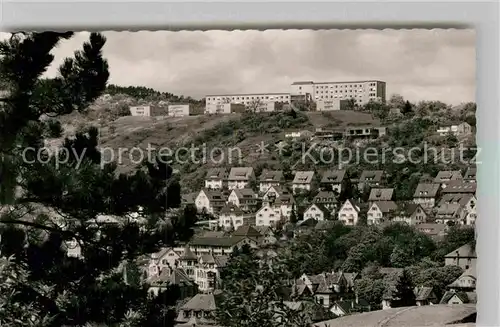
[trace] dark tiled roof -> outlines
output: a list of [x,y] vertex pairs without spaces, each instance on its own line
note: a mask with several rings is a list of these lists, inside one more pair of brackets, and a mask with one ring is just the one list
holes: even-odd
[[453,258],[457,257],[457,255],[462,258],[477,258],[477,255],[475,249],[474,250],[470,244],[465,244],[459,248],[447,254],[445,257]]
[[254,228],[252,226],[246,225],[244,225],[239,227],[233,232],[233,236],[238,236],[254,238],[258,238],[262,236],[262,234]]
[[262,182],[279,182],[283,180],[283,171],[276,171],[264,169],[261,174],[259,179],[261,183]]
[[206,177],[206,179],[215,180],[221,180],[227,178],[227,170],[224,168],[212,168],[208,170]]
[[475,193],[477,184],[475,183],[471,183],[460,180],[455,180],[457,181],[450,181],[442,191],[443,194],[450,193]]
[[238,180],[244,181],[249,180],[253,173],[253,168],[251,167],[232,167],[230,171],[228,179],[233,181]]
[[435,198],[439,190],[440,185],[439,184],[429,183],[419,183],[416,189],[414,194],[414,198]]
[[388,201],[392,200],[392,198],[394,190],[393,188],[372,188],[370,192],[369,199],[369,201]]
[[321,180],[321,183],[326,183],[324,184],[331,183],[341,183],[343,180],[345,176],[346,172],[345,170],[329,170],[324,173]]
[[384,171],[380,170],[376,170],[372,171],[368,170],[366,170],[362,172],[359,179],[360,182],[371,181],[379,182],[382,181],[382,176],[383,178]]

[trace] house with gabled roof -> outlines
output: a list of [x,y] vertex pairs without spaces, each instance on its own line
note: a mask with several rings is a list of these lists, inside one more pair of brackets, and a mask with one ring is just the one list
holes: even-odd
[[463,180],[467,182],[470,182],[475,183],[476,181],[476,177],[477,171],[476,167],[468,167],[463,177]]
[[185,326],[194,326],[198,327],[215,325],[216,319],[217,302],[219,299],[220,294],[205,294],[199,293],[193,297],[180,308],[178,315],[176,319],[176,323],[181,324],[185,324]]
[[275,200],[273,206],[279,208],[281,213],[282,217],[288,220],[291,216],[291,214],[295,206],[295,200],[292,194],[290,193],[283,193],[279,198]]
[[396,203],[397,205],[397,209],[394,213],[393,222],[403,222],[407,224],[412,226],[426,223],[429,216],[428,214],[420,204],[414,203],[407,201],[401,201]]
[[193,279],[189,277],[183,268],[169,268],[163,270],[158,274],[149,278],[148,278],[147,282],[150,286],[148,291],[156,296],[161,292],[167,289],[171,285],[178,285],[180,294],[179,299],[181,300],[192,297],[198,293],[198,286]]
[[448,193],[449,194],[444,194],[435,209],[435,223],[461,225],[474,225],[476,218],[476,197],[472,194]]
[[209,169],[205,178],[205,188],[210,189],[220,189],[224,188],[227,177],[228,177],[226,168],[213,168]]
[[474,265],[469,268],[462,273],[454,282],[447,286],[447,290],[441,299],[440,304],[452,304],[477,303],[477,298],[476,287],[477,279],[476,266]]
[[263,193],[262,198],[262,202],[264,203],[268,203],[273,202],[283,194],[288,192],[289,191],[280,186],[272,186],[269,188]]
[[333,191],[320,191],[313,199],[313,203],[320,205],[321,205],[327,209],[331,212],[337,207],[338,203],[336,195]]
[[241,226],[245,225],[245,218],[249,219],[250,217],[243,212],[240,208],[232,203],[227,203],[221,210],[219,214],[219,226],[225,229],[229,229],[233,228],[236,229]]
[[476,266],[477,259],[477,255],[474,247],[470,244],[465,244],[459,248],[449,253],[445,257],[445,265],[454,265],[459,266],[463,269],[466,270],[472,267]]
[[253,227],[249,225],[245,225],[237,228],[232,234],[233,236],[246,237],[254,239],[258,241],[259,241],[263,238],[263,234],[260,233],[257,229],[257,227]]
[[332,305],[336,295],[345,292],[347,287],[347,282],[342,272],[329,272],[315,275],[310,275],[304,274],[298,279],[294,283],[292,294],[297,295],[300,299],[300,295],[304,293],[306,288],[308,289],[308,293],[313,295],[318,303],[328,309]]
[[417,306],[430,305],[438,304],[439,300],[436,295],[432,287],[425,286],[415,287],[414,291],[416,303]]
[[421,205],[425,209],[429,209],[435,206],[436,199],[439,192],[440,184],[432,183],[419,183],[414,193],[413,198],[413,202]]
[[327,208],[320,204],[313,203],[305,210],[303,216],[303,220],[311,219],[315,219],[316,221],[320,221],[331,218],[330,217],[330,212]]
[[157,275],[165,269],[173,268],[177,267],[179,258],[180,259],[181,255],[172,248],[170,247],[166,247],[157,252],[152,254],[149,261],[150,263],[149,267],[148,276]]
[[463,178],[462,173],[458,170],[454,171],[439,171],[434,180],[434,183],[439,184],[444,188],[447,184],[448,182],[458,180],[462,180]]
[[366,300],[357,298],[350,300],[343,300],[335,301],[330,310],[334,314],[339,317],[352,314],[371,311],[371,306]]
[[367,213],[367,225],[378,225],[384,222],[391,221],[392,218],[397,210],[397,204],[393,201],[377,201],[372,203]]
[[202,189],[198,194],[195,199],[195,205],[198,211],[201,212],[205,211],[206,212],[212,214],[218,213],[226,204],[226,197],[222,191],[218,189]]
[[442,224],[430,223],[422,223],[424,224],[419,224],[415,225],[415,228],[420,232],[427,235],[433,239],[436,240],[441,240],[446,235],[447,231],[447,225]]
[[328,190],[334,191],[338,194],[342,193],[342,188],[345,176],[346,176],[346,170],[328,170],[323,173],[322,178],[320,182],[320,186]]
[[292,189],[294,194],[295,194],[302,191],[310,191],[312,186],[314,174],[314,171],[297,171],[292,182]]
[[457,180],[453,181],[447,182],[446,187],[443,188],[441,192],[443,194],[447,194],[451,193],[458,194],[475,194],[476,192],[477,185],[476,183],[472,183],[466,182],[462,180]]
[[363,205],[356,201],[352,199],[349,199],[344,202],[340,208],[338,212],[338,220],[342,222],[346,225],[348,225],[352,226],[357,224],[358,222],[359,216],[363,207]]
[[271,186],[282,186],[284,182],[284,178],[283,171],[279,170],[272,170],[264,169],[261,174],[259,178],[259,191],[262,193],[266,192]]
[[394,190],[393,188],[372,188],[370,191],[368,202],[372,203],[378,201],[391,201],[393,196]]
[[251,188],[251,182],[255,180],[255,175],[253,167],[233,167],[230,171],[228,178],[228,189],[231,190],[236,189]]
[[272,227],[276,226],[278,222],[282,220],[281,208],[277,206],[268,204],[263,204],[263,206],[256,212],[256,216],[255,220],[256,222],[256,226],[268,226]]
[[257,194],[253,190],[249,188],[244,188],[240,189],[233,189],[229,195],[227,202],[231,203],[237,206],[245,212],[255,212],[260,205],[260,201]]
[[365,189],[365,187],[378,187],[382,185],[384,181],[384,171],[382,170],[364,170],[361,174],[358,181],[358,189],[361,190]]
[[220,287],[220,274],[222,269],[226,266],[229,259],[228,255],[214,255],[209,253],[200,255],[197,266],[195,272],[195,281],[199,288],[200,292],[213,292],[216,288]]

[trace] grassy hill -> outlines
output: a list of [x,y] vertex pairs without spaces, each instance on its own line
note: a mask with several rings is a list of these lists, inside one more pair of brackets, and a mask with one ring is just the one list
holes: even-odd
[[[93,125],[99,127],[101,145],[106,160],[114,159],[118,161],[120,172],[129,172],[134,170],[140,158],[140,151],[133,148],[143,149],[143,156],[147,155],[146,149],[161,149],[165,153],[177,151],[183,162],[173,162],[173,166],[181,171],[183,185],[189,190],[200,187],[208,168],[222,165],[231,166],[246,165],[281,168],[282,162],[275,152],[263,153],[257,152],[259,144],[275,144],[285,139],[285,131],[294,130],[308,130],[313,131],[317,128],[325,128],[372,124],[376,125],[381,123],[370,114],[351,111],[327,112],[314,112],[241,114],[180,117],[137,117],[125,116],[114,120],[98,118],[94,115],[73,114],[60,119],[65,129],[65,136],[70,136],[84,126]],[[188,157],[185,152],[193,147],[199,152],[206,148],[206,156]],[[221,160],[219,149],[224,149],[225,160]]]

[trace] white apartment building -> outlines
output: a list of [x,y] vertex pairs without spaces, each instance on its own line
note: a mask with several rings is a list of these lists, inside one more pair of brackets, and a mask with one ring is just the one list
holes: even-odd
[[271,227],[276,225],[281,219],[281,207],[271,206],[268,204],[264,204],[263,207],[256,212],[256,226],[267,226]]
[[309,94],[314,101],[318,103],[319,110],[337,110],[342,109],[342,100],[355,99],[356,103],[362,105],[368,103],[370,100],[386,102],[386,83],[378,80],[365,80],[363,81],[326,82],[316,82],[310,81],[294,82],[291,87],[291,95],[305,95]]
[[193,114],[193,112],[192,105],[188,104],[179,104],[177,105],[169,105],[168,108],[168,116],[171,117],[183,117],[188,116]]
[[168,115],[168,107],[164,107],[147,105],[145,106],[133,106],[129,107],[130,112],[131,116],[143,116],[147,117],[154,116],[164,116]]
[[205,98],[207,107],[209,105],[227,104],[229,103],[236,104],[250,105],[253,103],[258,103],[279,102],[290,103],[290,93],[250,93],[248,94],[230,94],[208,95]]

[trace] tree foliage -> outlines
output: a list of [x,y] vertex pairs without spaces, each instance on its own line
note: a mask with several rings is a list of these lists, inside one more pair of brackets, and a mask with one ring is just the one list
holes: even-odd
[[[107,62],[101,55],[106,40],[100,33],[91,33],[88,42],[70,58],[65,59],[56,78],[46,79],[40,78],[53,60],[52,50],[61,41],[71,37],[72,33],[43,33],[19,33],[0,43],[0,81],[6,92],[0,112],[1,197],[4,208],[0,217],[1,253],[3,257],[12,257],[2,266],[18,272],[3,287],[0,297],[0,317],[2,326],[82,326],[88,324],[120,324],[131,326],[168,326],[173,324],[172,308],[177,298],[174,288],[167,290],[168,294],[153,298],[148,295],[146,285],[125,282],[123,275],[124,263],[133,261],[140,255],[157,251],[160,246],[173,245],[178,240],[187,240],[191,235],[192,215],[188,212],[166,218],[165,213],[180,205],[180,186],[169,167],[161,157],[146,163],[135,174],[125,175],[116,172],[116,163],[102,163],[98,146],[98,130],[91,127],[64,141],[62,148],[68,150],[69,158],[62,153],[43,153],[39,159],[34,153],[24,151],[29,147],[40,150],[43,145],[43,123],[39,120],[42,115],[64,115],[76,110],[83,111],[105,90],[109,75]],[[65,250],[69,241],[75,241],[80,246],[83,257],[79,258],[67,257]],[[101,223],[95,219],[104,215],[114,217],[115,223]],[[18,317],[5,321],[4,317]]]

